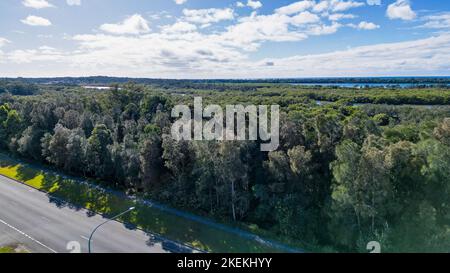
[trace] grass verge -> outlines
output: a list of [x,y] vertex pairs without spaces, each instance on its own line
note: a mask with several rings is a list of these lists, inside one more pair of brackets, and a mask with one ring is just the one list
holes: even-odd
[[14,248],[10,246],[3,246],[5,247],[0,247],[0,254],[15,253],[15,248]]
[[5,254],[22,253],[29,253],[29,252],[25,247],[18,245],[20,246],[0,246],[0,254]]

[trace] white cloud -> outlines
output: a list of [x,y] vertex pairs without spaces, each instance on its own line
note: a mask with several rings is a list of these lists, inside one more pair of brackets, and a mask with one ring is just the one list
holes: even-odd
[[396,2],[389,5],[386,13],[389,18],[392,19],[412,20],[416,18],[416,14],[412,9],[408,0],[397,0]]
[[38,9],[54,7],[55,6],[45,0],[25,0],[21,3],[26,7]]
[[275,10],[276,13],[282,14],[289,15],[304,11],[314,6],[315,2],[313,1],[299,1],[289,5],[281,7]]
[[178,22],[174,23],[176,24],[164,26],[162,27],[162,31],[166,33],[174,33],[191,32],[197,30],[197,26],[193,24],[187,22],[183,22],[182,21]]
[[326,0],[325,0],[318,2],[315,6],[314,4],[313,11],[316,12],[323,12],[327,10],[330,6],[330,1]]
[[231,8],[220,9],[212,8],[210,9],[196,9],[198,10],[190,9],[184,9],[183,12],[186,21],[194,23],[205,24],[214,23],[226,20],[234,20],[234,12]]
[[34,26],[51,26],[52,24],[48,19],[41,17],[30,15],[25,19],[21,20],[21,22],[27,25]]
[[[327,35],[335,33],[342,25],[335,22],[328,24],[324,23],[318,15],[308,11],[297,12],[290,16],[282,13],[293,13],[292,6],[287,9],[277,10],[275,13],[267,15],[259,15],[254,12],[249,16],[239,18],[238,23],[227,27],[226,32],[216,36],[219,42],[228,46],[232,46],[245,51],[254,51],[258,49],[262,43],[269,41],[274,42],[291,42],[300,41],[306,39],[310,36]],[[298,6],[294,6],[295,11],[302,10]]]
[[257,15],[253,14],[252,16],[241,18],[237,24],[227,27],[227,31],[219,36],[221,43],[227,44],[246,50],[254,51],[259,47],[261,42],[268,41],[280,42],[283,41],[299,41],[307,38],[306,34],[302,32],[291,31],[289,28],[292,18],[288,16],[280,14],[262,15]]
[[[289,5],[281,7],[275,10],[275,13],[267,15],[258,15],[255,11],[249,16],[239,18],[238,23],[227,27],[226,32],[220,35],[221,43],[237,47],[247,51],[253,51],[258,49],[263,42],[270,41],[275,42],[296,41],[300,41],[305,39],[312,35],[328,35],[337,32],[343,25],[335,22],[342,19],[351,19],[357,17],[351,14],[338,14],[330,15],[329,11],[336,10],[344,10],[365,5],[363,3],[352,1],[329,0],[316,3],[313,1],[299,1]],[[321,16],[325,18],[331,15],[332,23],[326,23],[322,21]],[[318,8],[323,11],[319,14],[313,10]],[[374,26],[361,25],[361,27],[369,28]],[[322,2],[326,3],[325,6]]]
[[66,55],[52,47],[46,46],[42,46],[36,49],[20,50],[15,50],[7,54],[7,59],[13,63],[20,64],[38,62],[67,62]]
[[[418,74],[423,75],[435,75],[444,71],[448,71],[449,67],[448,61],[450,58],[450,35],[442,35],[425,39],[396,43],[379,44],[354,48],[348,50],[331,52],[323,54],[300,56],[278,59],[265,59],[261,61],[258,71],[254,74],[249,71],[250,77],[256,77],[264,75],[270,75],[270,77],[285,77],[336,76],[373,76],[414,75]],[[274,68],[266,67],[264,64],[268,62],[272,62],[276,64]]]
[[348,26],[358,29],[363,30],[372,30],[380,28],[380,26],[371,22],[370,22],[363,21],[356,25],[354,24],[349,24]]
[[137,36],[89,35],[77,35],[73,39],[81,44],[77,53],[72,55],[69,61],[73,66],[93,71],[101,70],[110,74],[118,73],[119,68],[130,73],[136,73],[140,76],[158,75],[165,73],[175,75],[175,73],[185,74],[193,72],[200,73],[207,73],[221,70],[245,60],[244,56],[235,50],[220,44],[209,37],[196,32],[166,33],[158,34],[154,33]]
[[364,6],[364,4],[363,2],[349,1],[331,0],[330,5],[331,3],[331,10],[334,12],[340,12],[345,11],[349,9]]
[[368,30],[372,30],[380,28],[380,26],[371,22],[370,22],[363,21],[359,23],[358,26],[359,29]]
[[187,0],[174,0],[177,5],[181,5],[187,2]]
[[241,8],[245,7],[245,4],[239,1],[237,2],[236,3],[236,7]]
[[171,19],[174,17],[167,11],[161,11],[159,12],[150,12],[146,13],[147,18],[149,18],[151,20],[158,21],[156,20]]
[[308,34],[317,36],[320,35],[327,35],[332,34],[337,32],[340,27],[342,27],[342,25],[336,22],[334,22],[330,25],[317,25],[313,26],[309,29]]
[[334,13],[336,14],[331,14],[328,16],[329,20],[333,21],[337,21],[345,19],[353,19],[358,17],[352,14]]
[[66,3],[71,6],[80,6],[81,4],[81,0],[66,0]]
[[135,14],[127,18],[122,22],[115,24],[104,24],[99,27],[103,31],[114,34],[137,34],[146,33],[150,31],[150,28],[147,21],[142,16],[138,14]]
[[7,44],[11,42],[8,40],[8,39],[0,37],[0,48],[6,45]]
[[[30,62],[37,63],[28,69],[21,68],[16,75],[51,76],[74,76],[98,74],[101,70],[103,75],[144,77],[187,78],[227,78],[231,77],[242,78],[273,77],[352,76],[440,75],[449,69],[450,49],[450,35],[442,35],[425,39],[394,43],[379,44],[326,53],[280,58],[266,58],[255,62],[239,52],[216,43],[207,36],[194,33],[170,36],[151,34],[139,36],[122,36],[98,34],[94,35],[78,35],[73,38],[80,44],[76,51],[63,53],[51,48],[39,48],[35,50],[18,50],[4,54],[10,63]],[[46,68],[39,70],[41,74],[36,74],[36,65],[44,64]],[[4,72],[11,76],[11,69],[9,65],[9,70]],[[55,65],[62,64],[53,70],[51,65]]]
[[262,7],[263,6],[261,2],[259,1],[248,0],[247,5],[247,6],[252,8],[253,9],[258,9]]
[[320,20],[319,16],[316,15],[307,11],[304,11],[296,15],[291,18],[291,24],[295,25],[296,26],[313,23],[319,22]]
[[342,0],[322,0],[322,1],[315,3],[315,4],[312,8],[313,11],[318,13],[325,12],[342,12],[353,8],[357,8],[365,5],[365,3],[357,1],[349,0],[348,1]]
[[422,19],[422,20],[426,21],[423,25],[419,26],[420,28],[441,29],[450,29],[450,12],[446,12],[427,16]]
[[367,4],[371,6],[376,5],[378,6],[381,5],[381,0],[367,0]]

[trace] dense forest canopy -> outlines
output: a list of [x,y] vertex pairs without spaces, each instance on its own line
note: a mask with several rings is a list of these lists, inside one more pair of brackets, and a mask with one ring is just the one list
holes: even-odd
[[5,93],[9,93],[15,95],[30,95],[34,94],[38,92],[38,86],[32,83],[25,83],[21,81],[13,80],[0,80],[0,94]]
[[[167,204],[226,222],[252,224],[282,240],[311,250],[332,251],[365,251],[366,242],[376,240],[382,242],[384,251],[429,252],[450,250],[450,90],[437,88],[388,90],[384,89],[354,90],[300,87],[266,84],[243,90],[224,86],[224,90],[178,86],[173,87],[122,83],[107,91],[94,91],[68,85],[39,85],[37,94],[33,87],[39,82],[24,81],[31,89],[31,96],[14,96],[10,94],[27,95],[6,89],[0,97],[0,146],[2,150],[30,160],[51,165],[70,174],[94,178],[131,194],[140,194]],[[194,95],[203,97],[205,103],[230,104],[281,105],[280,149],[268,153],[259,151],[259,143],[252,141],[225,142],[209,141],[174,141],[170,135],[170,127],[174,121],[170,115],[173,106],[181,103],[192,105]],[[319,105],[316,100],[328,101]],[[429,107],[418,105],[441,105]]]

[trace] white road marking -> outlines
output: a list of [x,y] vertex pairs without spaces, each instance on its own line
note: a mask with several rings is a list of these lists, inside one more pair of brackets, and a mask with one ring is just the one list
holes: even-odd
[[0,218],[0,223],[4,224],[5,225],[19,233],[29,239],[38,244],[54,253],[58,253],[56,251],[49,247],[37,240],[33,238],[27,234],[11,225],[1,219]]

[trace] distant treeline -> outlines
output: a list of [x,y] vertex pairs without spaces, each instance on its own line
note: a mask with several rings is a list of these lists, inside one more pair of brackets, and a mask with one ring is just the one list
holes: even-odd
[[313,83],[334,84],[350,83],[361,84],[388,84],[392,85],[399,84],[418,84],[416,85],[425,84],[450,84],[450,77],[370,77],[358,78],[347,77],[343,78],[303,78],[281,79],[250,80],[250,82],[271,83],[302,83],[309,84]]
[[[380,104],[401,105],[405,104],[422,105],[450,105],[450,87],[429,86],[424,84],[406,88],[396,88],[372,87],[368,93],[366,88],[361,89],[347,88],[338,88],[331,86],[320,86],[314,87],[263,83],[237,82],[230,81],[226,82],[203,80],[178,80],[144,79],[97,77],[87,77],[85,78],[44,78],[28,79],[24,78],[16,79],[0,79],[0,93],[9,93],[13,95],[26,96],[55,91],[63,93],[72,90],[81,90],[83,86],[108,86],[114,90],[135,88],[140,89],[150,88],[165,93],[184,95],[200,92],[205,95],[244,96],[244,101],[254,94],[274,99],[278,96],[279,100],[278,104],[286,106],[306,99],[324,102],[335,102],[343,99],[352,104]],[[133,82],[139,80],[147,84]],[[269,103],[274,101],[265,101]]]
[[[360,84],[383,84],[394,85],[399,84],[432,85],[446,85],[450,84],[450,77],[368,77],[354,78],[350,77],[338,78],[307,78],[267,79],[197,79],[193,80],[183,79],[163,79],[141,78],[117,77],[96,76],[92,77],[69,77],[47,78],[19,78],[15,79],[26,83],[43,84],[81,85],[100,85],[121,84],[129,82],[133,82],[139,84],[147,84],[170,87],[175,87],[179,86],[188,87],[198,87],[199,83],[207,86],[211,84],[217,87],[217,84],[299,84],[303,83],[308,84],[314,83],[333,84],[351,83]],[[250,86],[247,88],[255,88]]]
[[38,88],[35,84],[31,83],[26,83],[21,81],[15,80],[0,80],[0,94],[3,93],[10,93],[14,95],[23,95],[21,96],[34,94],[39,90]]
[[232,82],[217,81],[217,82],[206,80],[186,80],[164,79],[131,78],[107,77],[100,76],[96,77],[86,77],[74,78],[70,77],[54,78],[34,78],[0,79],[3,82],[12,82],[28,84],[33,84],[53,86],[84,86],[82,85],[91,86],[111,86],[127,84],[129,83],[145,85],[149,85],[165,89],[198,89],[220,91],[256,91],[258,87],[261,87],[265,85],[259,85],[253,84],[249,85],[241,84],[232,84]]

